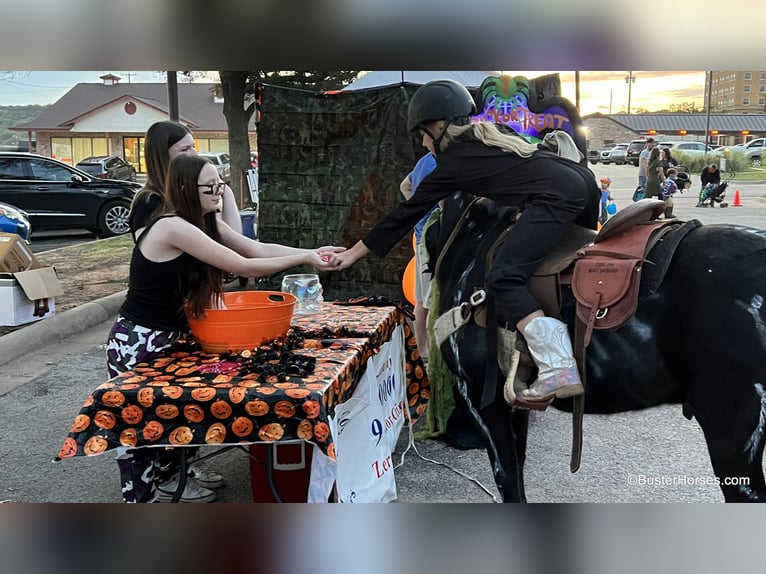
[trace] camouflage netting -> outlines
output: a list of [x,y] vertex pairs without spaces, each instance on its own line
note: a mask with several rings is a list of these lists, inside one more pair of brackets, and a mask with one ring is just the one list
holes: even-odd
[[[259,212],[259,240],[309,248],[332,244],[350,247],[361,238],[402,198],[398,185],[425,151],[406,131],[407,104],[416,87],[411,85],[327,94],[266,85],[262,93],[261,121],[258,130],[260,207]],[[320,274],[326,300],[378,295],[404,302],[401,286],[402,273],[413,254],[410,234],[383,259],[371,255],[362,259],[351,268],[341,272]],[[307,266],[288,270],[264,282],[261,287],[267,289],[279,289],[281,278],[286,273],[312,272],[312,268]]]

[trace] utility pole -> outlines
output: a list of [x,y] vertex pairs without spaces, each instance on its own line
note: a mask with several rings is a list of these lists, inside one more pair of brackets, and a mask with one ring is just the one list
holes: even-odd
[[576,95],[575,93],[576,100],[575,104],[579,114],[580,112],[580,72],[575,70],[575,81]]
[[178,91],[177,80],[177,71],[167,71],[168,99],[168,110],[169,120],[179,122],[179,117]]
[[705,137],[704,141],[706,145],[705,150],[703,154],[703,161],[707,162],[707,146],[710,142],[710,118],[712,103],[712,71],[707,71],[706,74],[708,82],[707,91],[707,104],[708,102],[706,113],[706,126]]
[[627,114],[630,114],[631,106],[632,85],[635,81],[636,78],[630,70],[628,74],[629,75],[625,76],[625,81],[628,85],[628,97],[627,110]]

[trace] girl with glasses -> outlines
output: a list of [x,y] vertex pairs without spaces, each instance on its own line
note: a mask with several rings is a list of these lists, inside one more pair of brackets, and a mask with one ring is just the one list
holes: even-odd
[[[166,179],[164,205],[139,235],[131,257],[128,293],[110,333],[107,345],[107,366],[111,377],[132,369],[136,364],[152,360],[157,353],[172,346],[188,333],[187,312],[199,318],[223,292],[223,277],[227,271],[247,278],[270,275],[298,265],[309,264],[321,271],[332,271],[331,256],[345,249],[329,246],[313,250],[263,243],[246,237],[219,220],[217,216],[225,193],[214,165],[204,158],[194,155],[180,155],[170,162]],[[170,481],[155,487],[162,465],[151,452],[163,449],[144,449],[118,456],[125,502],[169,501],[177,484],[177,476],[163,477]],[[189,480],[181,502],[210,502],[216,497],[214,492]]]

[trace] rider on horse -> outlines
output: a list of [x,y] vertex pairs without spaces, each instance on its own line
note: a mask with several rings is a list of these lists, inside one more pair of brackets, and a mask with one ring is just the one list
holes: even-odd
[[[592,172],[581,162],[554,154],[550,145],[530,143],[517,134],[507,132],[488,122],[471,123],[471,116],[477,114],[473,98],[465,87],[451,80],[436,80],[423,85],[414,95],[408,107],[408,129],[422,138],[422,143],[437,159],[437,167],[421,181],[416,194],[396,207],[361,240],[348,250],[331,256],[338,269],[345,269],[370,252],[383,258],[438,201],[458,191],[489,198],[499,204],[518,208],[521,214],[495,258],[487,277],[487,292],[494,305],[501,349],[511,347],[515,328],[524,335],[531,355],[539,369],[537,381],[521,394],[526,400],[542,401],[579,395],[583,390],[566,324],[543,313],[539,303],[527,290],[527,279],[573,223],[596,230],[601,195]],[[566,147],[568,137],[545,140],[554,147]]]

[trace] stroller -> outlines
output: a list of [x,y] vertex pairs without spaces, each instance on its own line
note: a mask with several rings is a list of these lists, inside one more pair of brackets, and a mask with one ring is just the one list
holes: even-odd
[[717,185],[709,183],[702,189],[697,207],[714,207],[717,202],[721,208],[728,207],[728,203],[724,201],[725,197],[725,193],[729,183],[734,176],[734,174],[732,174]]

